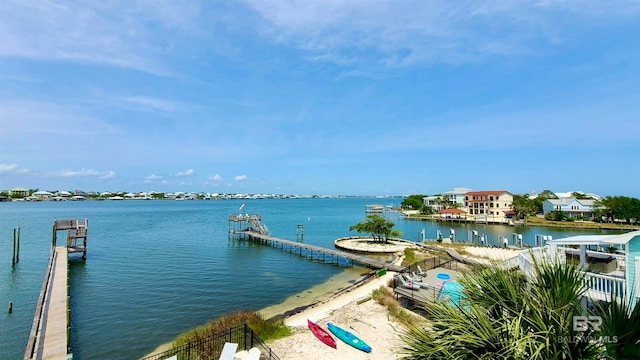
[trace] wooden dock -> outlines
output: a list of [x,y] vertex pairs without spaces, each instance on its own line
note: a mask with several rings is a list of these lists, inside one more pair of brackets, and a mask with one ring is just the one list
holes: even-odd
[[296,242],[267,235],[252,231],[236,231],[232,234],[254,241],[258,241],[265,244],[280,248],[307,258],[325,262],[337,263],[341,258],[348,262],[355,262],[367,267],[378,269],[386,269],[392,271],[400,272],[404,271],[404,267],[388,263],[364,256],[339,250],[329,249],[323,247]]
[[24,359],[56,359],[70,359],[69,344],[69,332],[70,326],[69,322],[68,281],[68,252],[66,246],[54,248],[38,302],[30,336],[25,353]]
[[[76,219],[72,220],[56,220],[53,226],[52,247],[51,256],[45,274],[44,280],[38,300],[30,334],[25,351],[24,360],[48,360],[72,359],[70,339],[70,304],[68,274],[68,265],[69,255],[73,253],[81,253],[82,259],[86,259],[88,227],[87,219]],[[66,244],[62,246],[57,246],[57,231],[67,231]]]

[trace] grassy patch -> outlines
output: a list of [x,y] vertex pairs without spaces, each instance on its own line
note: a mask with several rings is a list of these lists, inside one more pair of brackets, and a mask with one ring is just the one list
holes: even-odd
[[405,325],[415,324],[420,320],[415,315],[401,307],[400,303],[395,298],[391,289],[387,287],[381,286],[381,287],[372,291],[372,298],[380,304],[384,306],[388,309],[389,314],[395,318],[400,322]]
[[405,257],[403,261],[403,266],[406,266],[405,263],[412,264],[416,262],[417,261],[416,254],[415,250],[411,248],[406,248],[405,247],[404,252]]
[[292,333],[290,328],[284,325],[284,319],[265,320],[259,312],[253,311],[238,312],[227,315],[180,335],[173,343],[173,347],[177,347],[181,345],[207,338],[214,335],[219,334],[229,329],[246,323],[263,341],[272,340],[288,336]]

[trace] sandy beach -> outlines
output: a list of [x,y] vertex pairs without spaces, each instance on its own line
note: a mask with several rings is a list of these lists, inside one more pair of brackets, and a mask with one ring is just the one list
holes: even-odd
[[[379,360],[400,359],[399,350],[402,346],[400,335],[404,328],[399,322],[389,316],[386,308],[373,300],[363,301],[369,298],[373,290],[382,286],[386,286],[396,273],[388,272],[384,276],[380,277],[321,302],[285,319],[285,324],[293,328],[295,333],[291,336],[274,341],[268,344],[275,353],[282,360],[292,360],[303,359],[308,360],[341,359],[358,360],[362,359]],[[362,339],[373,348],[372,353],[365,353],[339,341],[337,349],[330,348],[316,339],[307,326],[307,318],[326,328],[326,324],[330,322],[350,331]],[[520,251],[511,249],[476,247],[464,247],[469,257],[483,263],[497,262],[517,256]],[[402,256],[396,261],[402,263]]]
[[470,255],[466,256],[472,258],[475,260],[482,263],[487,264],[493,263],[513,258],[518,256],[521,250],[507,248],[485,247],[469,246],[464,247],[464,251]]
[[[395,274],[389,271],[386,275],[382,276],[300,312],[285,319],[285,324],[293,328],[294,335],[274,341],[268,344],[277,356],[282,360],[303,359],[307,360],[346,359],[354,360],[365,359],[386,360],[391,359],[398,359],[397,349],[401,346],[399,333],[404,329],[400,324],[389,316],[386,308],[372,299],[362,302],[370,297],[373,290],[389,283]],[[312,334],[307,325],[307,318],[326,328],[326,324],[330,322],[343,328],[355,334],[372,347],[372,353],[366,353],[356,349],[338,340],[337,349],[333,349],[322,343]]]

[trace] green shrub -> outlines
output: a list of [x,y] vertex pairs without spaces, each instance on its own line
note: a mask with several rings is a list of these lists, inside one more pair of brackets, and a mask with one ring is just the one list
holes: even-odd
[[404,262],[411,264],[415,263],[417,260],[416,258],[414,249],[409,248],[405,248],[404,250],[405,260]]

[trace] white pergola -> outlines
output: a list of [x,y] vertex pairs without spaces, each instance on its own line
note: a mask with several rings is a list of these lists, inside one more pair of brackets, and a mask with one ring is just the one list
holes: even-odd
[[[640,231],[635,231],[627,233],[612,235],[582,235],[548,241],[550,255],[555,258],[558,254],[558,246],[577,246],[579,250],[580,260],[581,264],[586,264],[587,256],[594,255],[596,258],[598,253],[603,254],[602,252],[594,251],[587,251],[587,248],[591,246],[596,246],[600,248],[613,246],[626,255],[629,241],[635,237],[640,235]],[[611,254],[612,257],[616,257],[615,254]]]
[[[638,283],[640,280],[640,258],[637,253],[629,254],[629,243],[635,238],[640,236],[640,231],[633,231],[624,234],[608,235],[581,235],[560,239],[547,241],[549,256],[553,259],[557,259],[561,252],[579,254],[580,262],[584,270],[588,270],[587,259],[589,257],[602,259],[611,258],[616,258],[618,261],[618,266],[622,269],[618,275],[610,276],[588,272],[587,280],[594,286],[591,290],[592,297],[603,299],[602,295],[609,292],[616,286],[626,292],[627,296],[636,296],[640,295],[640,287]],[[598,250],[613,246],[617,250],[613,253],[587,250],[591,246],[596,246]],[[572,249],[576,247],[579,249]]]

